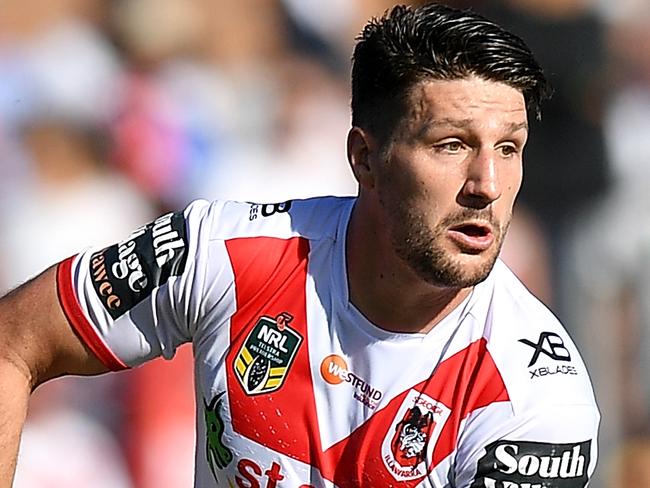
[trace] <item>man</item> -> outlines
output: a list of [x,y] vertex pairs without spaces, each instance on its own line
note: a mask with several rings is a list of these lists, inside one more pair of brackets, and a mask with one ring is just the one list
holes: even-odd
[[595,466],[598,413],[585,367],[565,330],[497,258],[521,181],[528,110],[536,114],[548,88],[540,68],[521,40],[475,14],[435,5],[413,9],[401,6],[366,26],[355,49],[352,88],[353,127],[348,138],[349,160],[360,187],[358,198],[321,198],[275,204],[196,201],[183,212],[166,214],[114,246],[72,257],[6,297],[0,304],[3,480],[8,487],[30,388],[65,373],[90,374],[132,367],[157,356],[172,357],[177,346],[192,341],[195,359],[197,414],[196,486],[285,487],[585,487]]

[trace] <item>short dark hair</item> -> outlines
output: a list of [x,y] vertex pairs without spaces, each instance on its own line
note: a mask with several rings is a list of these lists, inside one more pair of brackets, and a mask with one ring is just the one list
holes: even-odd
[[419,82],[427,79],[438,80],[453,80],[475,75],[490,81],[502,82],[522,92],[528,110],[539,119],[541,115],[541,102],[550,95],[550,87],[540,66],[523,40],[493,22],[470,10],[461,10],[438,4],[427,4],[417,8],[401,5],[370,21],[358,37],[353,56],[352,79],[352,124],[386,136],[393,130],[398,118],[402,113],[410,89]]

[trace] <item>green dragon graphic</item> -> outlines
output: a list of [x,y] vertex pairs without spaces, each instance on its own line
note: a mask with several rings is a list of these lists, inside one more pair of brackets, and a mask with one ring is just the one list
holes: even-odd
[[208,404],[204,398],[204,415],[206,426],[206,454],[208,463],[215,479],[218,483],[217,471],[216,468],[223,469],[233,460],[233,453],[224,443],[222,439],[225,429],[224,423],[221,417],[220,411],[222,403],[222,398],[226,391],[216,394],[216,397]]

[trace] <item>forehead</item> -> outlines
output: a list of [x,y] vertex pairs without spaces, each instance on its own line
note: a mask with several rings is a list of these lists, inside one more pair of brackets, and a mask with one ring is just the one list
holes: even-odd
[[524,96],[519,90],[503,83],[491,81],[473,76],[466,78],[451,80],[428,80],[417,83],[410,89],[406,99],[405,121],[406,125],[441,124],[453,125],[457,123],[465,126],[474,124],[481,125],[520,125],[526,122],[527,114]]

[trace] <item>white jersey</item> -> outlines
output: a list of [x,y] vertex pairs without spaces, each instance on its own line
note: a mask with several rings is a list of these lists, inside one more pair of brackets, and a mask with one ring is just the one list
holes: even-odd
[[129,368],[161,355],[170,359],[181,343],[193,343],[197,413],[196,486],[292,488],[328,487],[585,488],[596,463],[596,439],[599,417],[586,369],[570,337],[552,314],[533,297],[501,261],[466,300],[427,334],[388,333],[369,322],[349,300],[345,253],[346,229],[355,199],[330,197],[268,205],[228,202],[194,202],[183,213],[170,213],[141,228],[120,243],[100,251],[88,251],[58,265],[59,296],[68,319],[93,352],[111,369]]

